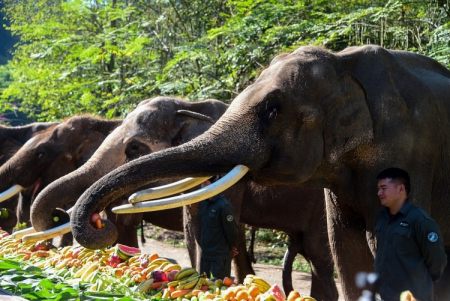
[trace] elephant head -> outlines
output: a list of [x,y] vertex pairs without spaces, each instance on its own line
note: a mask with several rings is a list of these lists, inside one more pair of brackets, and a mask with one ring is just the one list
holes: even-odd
[[0,189],[3,193],[0,194],[0,199],[5,199],[27,188],[31,188],[27,191],[23,192],[27,199],[28,208],[32,200],[43,187],[58,178],[82,165],[90,156],[107,134],[122,121],[112,121],[104,120],[88,116],[76,116],[40,132],[27,142],[6,162],[0,167]]
[[181,144],[197,136],[208,129],[223,113],[228,105],[216,100],[207,100],[193,103],[170,97],[155,97],[155,98],[142,101],[124,120],[122,124],[111,133],[88,161],[82,167],[52,183],[40,193],[33,204],[31,211],[31,218],[33,226],[36,230],[44,230],[55,226],[52,215],[56,213],[61,214],[57,208],[64,208],[75,202],[85,189],[101,177],[115,168],[143,155]]
[[[6,126],[0,125],[0,166],[13,156],[27,140],[31,138],[39,132],[55,126],[59,123],[56,122],[37,122],[26,125],[20,126]],[[17,197],[14,197],[4,202],[0,205],[1,209],[0,220],[0,227],[8,232],[11,232],[18,222],[22,222],[21,216],[16,214]],[[30,191],[26,192],[30,194]],[[28,219],[29,217],[29,211],[28,213]]]
[[111,243],[114,237],[108,225],[100,232],[89,224],[89,217],[94,213],[118,198],[130,193],[154,180],[184,176],[205,176],[226,172],[238,164],[248,165],[252,178],[262,183],[280,184],[305,182],[321,175],[346,152],[349,152],[371,141],[373,134],[370,114],[365,99],[365,94],[359,83],[343,70],[340,72],[340,61],[335,55],[319,48],[305,47],[290,54],[277,57],[252,85],[248,87],[235,99],[222,117],[204,134],[183,145],[139,158],[117,169],[104,177],[92,186],[82,195],[76,205],[72,222],[74,234],[80,243],[91,248],[102,247]]
[[57,122],[37,122],[21,126],[8,126],[0,125],[0,166],[13,156],[16,151],[29,139],[39,132],[45,130],[58,124]]
[[[433,60],[417,54],[388,50],[376,46],[350,47],[336,54],[317,47],[302,47],[291,53],[276,57],[254,82],[235,98],[225,114],[205,133],[187,143],[133,160],[104,176],[83,193],[77,202],[71,216],[72,233],[78,242],[88,248],[100,248],[114,243],[115,227],[106,220],[104,229],[98,229],[89,223],[91,216],[119,198],[127,195],[157,180],[179,177],[200,177],[223,173],[238,165],[247,165],[251,179],[266,184],[291,184],[319,185],[333,192],[327,196],[327,215],[330,241],[343,285],[344,294],[352,300],[358,299],[353,282],[356,271],[371,269],[373,258],[369,248],[372,244],[373,221],[379,204],[375,189],[375,176],[381,170],[392,165],[409,170],[413,179],[414,195],[441,225],[446,225],[450,209],[448,202],[449,189],[446,176],[450,171],[450,72]],[[173,205],[166,200],[133,206],[135,212],[169,207]],[[443,227],[442,232],[449,249],[450,227]],[[112,212],[131,213],[130,206]],[[358,256],[349,250],[358,250]],[[184,201],[175,205],[186,205]]]

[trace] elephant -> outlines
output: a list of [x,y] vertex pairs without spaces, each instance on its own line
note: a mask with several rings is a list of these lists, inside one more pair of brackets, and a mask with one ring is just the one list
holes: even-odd
[[[45,130],[58,124],[57,122],[36,122],[21,126],[8,126],[0,125],[0,166],[13,156],[16,151],[29,139],[41,131]],[[0,208],[3,208],[2,215],[0,219],[0,228],[8,232],[11,232],[18,222],[16,212],[17,196],[2,203]]]
[[[103,174],[128,161],[149,152],[153,152],[186,142],[206,131],[225,111],[228,106],[221,102],[214,100],[192,103],[169,97],[158,97],[141,102],[124,120],[122,124],[111,133],[88,162],[79,169],[52,183],[40,193],[33,204],[31,211],[32,225],[38,230],[44,230],[53,226],[52,210],[66,207],[77,199],[83,191]],[[323,190],[302,190],[298,188],[281,187],[270,189],[251,183],[240,183],[240,187],[227,191],[227,197],[232,201],[236,216],[242,222],[263,227],[275,228],[288,232],[297,237],[302,236],[296,246],[298,250],[286,264],[290,269],[286,273],[284,284],[286,292],[292,290],[291,271],[292,261],[297,253],[303,254],[313,266],[313,294],[320,300],[337,300],[337,291],[333,277],[333,265],[326,237],[326,224],[322,222],[313,228],[308,227],[307,221],[316,216],[320,219],[320,213],[324,213]],[[194,265],[199,266],[200,251],[194,241],[198,241],[196,208],[188,208],[184,220],[184,227],[191,259]],[[240,254],[235,260],[236,273],[239,279],[243,280],[247,273],[254,273],[245,251],[245,235],[241,231],[239,240]],[[136,235],[128,235],[139,222],[140,216],[133,220],[130,220],[126,227],[120,222],[115,222],[119,231],[117,241],[131,245],[137,245]],[[161,221],[170,221],[172,226],[178,225],[171,216],[174,212],[157,212]],[[310,209],[306,206],[292,206],[290,201],[299,195],[305,198],[304,204],[311,204]],[[271,213],[285,210],[294,213],[288,219],[280,220]],[[155,212],[144,213],[144,219],[160,226],[160,222],[155,222]],[[305,221],[294,225],[295,217],[298,212],[304,212]],[[263,219],[255,213],[255,209],[267,216]],[[265,204],[258,200],[269,199],[276,201]],[[61,188],[68,192],[61,193]],[[246,202],[242,199],[252,199]],[[169,225],[163,225],[164,229]]]
[[[264,185],[288,184],[325,188],[327,225],[331,249],[346,300],[356,300],[360,293],[354,282],[356,272],[372,270],[376,244],[374,237],[374,220],[381,206],[376,193],[376,175],[385,168],[395,166],[409,171],[412,181],[412,201],[431,214],[440,226],[447,253],[450,254],[450,227],[448,217],[450,213],[448,177],[450,166],[450,71],[431,58],[405,51],[388,50],[376,45],[349,47],[339,52],[333,52],[319,47],[303,46],[290,53],[277,55],[259,77],[235,98],[226,112],[209,130],[187,143],[133,160],[102,177],[80,196],[71,215],[71,226],[74,237],[81,245],[91,248],[102,248],[116,237],[114,225],[107,223],[103,229],[96,229],[88,222],[91,215],[113,202],[155,181],[177,177],[202,177],[230,171],[240,176],[246,172],[253,181]],[[159,202],[146,202],[132,206],[113,208],[114,213],[141,212],[176,206],[179,198],[172,197]],[[444,275],[435,287],[436,300],[449,300],[450,267],[447,265]],[[204,196],[190,201],[200,201]]]
[[[4,191],[11,187],[19,187],[16,192],[22,191],[18,201],[12,200],[12,206],[17,206],[17,220],[21,223],[30,221],[30,207],[34,198],[43,188],[54,180],[75,169],[86,161],[101,142],[114,128],[120,124],[121,120],[105,120],[86,115],[72,117],[58,124],[54,124],[45,130],[38,133],[24,144],[13,156],[0,167],[0,191]],[[43,128],[44,125],[33,125]]]
[[21,126],[10,126],[0,125],[0,166],[13,156],[16,151],[29,139],[39,132],[55,126],[59,123],[56,122],[36,122]]

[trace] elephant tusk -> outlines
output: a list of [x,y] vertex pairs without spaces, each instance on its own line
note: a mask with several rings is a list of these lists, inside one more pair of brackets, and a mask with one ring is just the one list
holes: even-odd
[[42,231],[31,234],[26,235],[22,237],[22,241],[25,242],[30,242],[44,240],[50,239],[54,237],[58,236],[71,232],[70,222],[58,226],[44,231]]
[[[30,227],[28,228],[14,232],[10,235],[13,237],[11,238],[20,239],[28,235],[29,234],[34,233],[37,231],[32,227]],[[66,211],[69,216],[72,211],[73,211],[73,207],[72,207]],[[50,238],[58,236],[58,234],[55,235]],[[51,228],[53,229],[45,230],[48,231],[56,228]],[[38,232],[41,233],[46,232],[44,231],[42,232]],[[42,238],[41,240],[45,239],[46,238]],[[65,234],[64,232],[63,234]]]
[[0,193],[0,203],[9,199],[20,192],[24,189],[21,185],[13,185],[13,186],[4,191],[5,192]]
[[243,165],[237,165],[232,170],[219,180],[205,187],[192,192],[163,199],[119,206],[112,208],[112,212],[118,214],[135,213],[152,211],[156,211],[180,207],[198,202],[214,196],[224,191],[235,184],[237,182],[248,172],[249,168]]
[[188,178],[175,182],[169,184],[147,189],[133,193],[128,199],[129,203],[133,204],[145,201],[164,197],[176,194],[185,191],[202,183],[209,179],[211,177],[201,177],[197,178]]
[[28,228],[13,232],[11,235],[12,238],[17,239],[21,239],[23,236],[36,232],[34,228],[32,227],[30,227]]

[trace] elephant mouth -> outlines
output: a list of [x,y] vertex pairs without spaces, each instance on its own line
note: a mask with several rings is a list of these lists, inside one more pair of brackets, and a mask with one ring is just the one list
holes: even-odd
[[36,196],[40,190],[40,189],[42,186],[42,180],[39,178],[33,183],[32,188],[31,200],[34,200]]
[[200,202],[219,194],[235,184],[246,175],[249,169],[246,165],[236,165],[233,169],[220,179],[210,185],[188,193],[161,199],[155,199],[155,198],[168,196],[177,193],[185,191],[205,181],[209,178],[194,178],[181,180],[190,185],[178,185],[179,182],[170,184],[165,187],[159,187],[134,193],[129,199],[130,204],[123,205],[112,208],[112,212],[116,214],[120,214],[137,213],[163,210],[176,208]]
[[[13,197],[18,194],[26,188],[18,184],[15,184],[9,188],[4,191],[0,193],[0,203],[5,201]],[[39,178],[33,183],[32,187],[31,185],[32,189],[31,199],[34,200],[34,199],[42,185],[42,182],[40,178]]]

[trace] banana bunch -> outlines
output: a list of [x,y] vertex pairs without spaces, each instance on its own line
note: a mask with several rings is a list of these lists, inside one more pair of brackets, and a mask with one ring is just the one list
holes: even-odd
[[178,273],[175,276],[175,280],[179,280],[180,281],[189,277],[196,274],[197,276],[199,275],[197,271],[194,268],[190,267],[187,267],[180,269]]
[[270,284],[262,278],[252,274],[248,274],[245,278],[243,282],[244,285],[248,287],[252,286],[250,285],[255,285],[259,290],[262,293],[264,293],[269,290],[270,286]]
[[171,287],[175,287],[178,290],[196,289],[200,289],[203,284],[204,284],[204,280],[206,279],[206,275],[201,275],[193,268],[182,268],[175,276],[175,280],[171,281],[167,285]]

